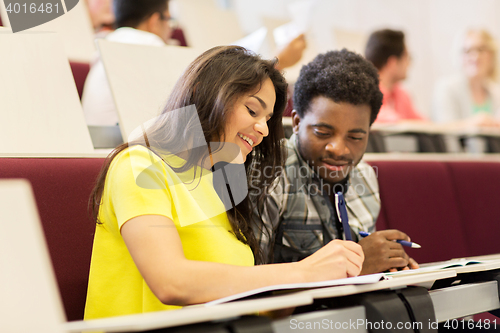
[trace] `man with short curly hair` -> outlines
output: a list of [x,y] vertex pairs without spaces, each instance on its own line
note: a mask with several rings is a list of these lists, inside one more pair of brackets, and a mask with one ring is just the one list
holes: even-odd
[[[361,161],[367,146],[370,127],[375,120],[381,107],[383,95],[380,91],[377,69],[360,55],[345,50],[333,51],[318,55],[314,60],[302,68],[294,89],[293,134],[287,143],[288,157],[285,168],[275,187],[266,197],[265,202],[259,203],[255,216],[265,221],[266,229],[258,232],[264,256],[270,262],[287,262],[300,260],[313,253],[331,240],[343,237],[342,225],[338,219],[335,204],[335,193],[340,191],[344,193],[352,233],[363,249],[365,253],[362,275],[407,267],[414,268],[419,267],[405,252],[400,244],[393,241],[399,239],[409,240],[408,235],[396,230],[375,231],[375,223],[380,211],[380,199],[376,174],[372,167]],[[370,236],[360,239],[359,231],[371,232]]]

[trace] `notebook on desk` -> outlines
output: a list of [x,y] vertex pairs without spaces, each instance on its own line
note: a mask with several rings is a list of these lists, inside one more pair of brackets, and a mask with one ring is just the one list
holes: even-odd
[[206,303],[205,306],[211,306],[224,303],[255,296],[261,296],[270,295],[273,293],[279,293],[318,288],[339,286],[371,284],[376,283],[382,280],[386,279],[384,273],[379,273],[348,278],[324,281],[304,283],[286,284],[276,285],[260,288],[237,294],[226,297],[209,302]]
[[436,272],[442,270],[446,270],[450,269],[456,271],[456,273],[470,273],[480,271],[485,271],[500,268],[500,259],[489,259],[481,260],[473,259],[462,258],[458,259],[453,259],[446,261],[431,263],[423,264],[420,268],[412,270],[405,270],[394,272],[389,273],[385,273],[386,276],[396,277],[410,275],[427,273],[432,272]]

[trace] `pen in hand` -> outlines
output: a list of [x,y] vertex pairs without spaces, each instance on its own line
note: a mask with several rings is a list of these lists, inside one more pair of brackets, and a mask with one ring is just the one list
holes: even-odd
[[[413,242],[409,242],[404,240],[394,240],[398,243],[404,246],[410,247],[413,248],[420,248],[422,247],[418,244]],[[362,231],[359,231],[359,235],[363,237],[366,237],[370,235],[370,233]]]
[[346,203],[343,195],[342,192],[337,192],[335,195],[335,200],[337,211],[337,213],[339,220],[342,224],[344,232],[345,238],[345,240],[352,241],[352,237],[351,235],[350,228],[348,220],[348,216],[347,212]]

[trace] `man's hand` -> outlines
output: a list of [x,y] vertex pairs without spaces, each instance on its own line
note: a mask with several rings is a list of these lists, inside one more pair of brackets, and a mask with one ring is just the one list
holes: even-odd
[[403,240],[410,241],[410,238],[403,232],[396,230],[384,230],[382,231],[378,231],[360,240],[358,244],[362,246],[365,256],[365,261],[364,261],[361,273],[362,275],[367,274],[378,273],[386,271],[395,271],[399,269],[413,269],[418,268],[418,264],[406,254],[401,244],[395,242],[394,240]]
[[281,50],[277,56],[279,62],[276,67],[279,70],[295,65],[302,57],[304,51],[307,46],[304,33],[295,38]]

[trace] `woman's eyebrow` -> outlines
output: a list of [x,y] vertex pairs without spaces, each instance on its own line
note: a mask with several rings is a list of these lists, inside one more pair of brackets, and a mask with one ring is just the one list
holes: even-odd
[[252,97],[253,97],[258,100],[261,105],[264,108],[262,109],[267,109],[267,105],[262,99],[257,96],[253,95],[249,96]]

